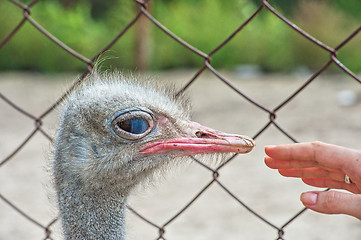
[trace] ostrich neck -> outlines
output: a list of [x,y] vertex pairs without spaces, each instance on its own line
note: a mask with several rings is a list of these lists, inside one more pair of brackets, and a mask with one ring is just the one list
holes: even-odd
[[82,188],[73,183],[69,186],[68,183],[66,189],[59,189],[58,194],[59,202],[64,234],[66,240],[85,239],[98,239],[121,240],[125,240],[125,212],[126,198],[117,193],[102,190],[92,191],[86,190],[88,191],[81,190]]

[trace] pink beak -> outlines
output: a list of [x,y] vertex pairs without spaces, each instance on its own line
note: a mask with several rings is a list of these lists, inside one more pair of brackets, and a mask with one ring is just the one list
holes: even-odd
[[177,152],[176,156],[183,156],[199,154],[212,153],[232,152],[235,153],[247,153],[251,151],[255,145],[255,142],[250,138],[246,136],[225,133],[206,127],[194,122],[190,122],[189,129],[191,130],[190,137],[180,137],[157,142],[151,142],[145,145],[146,146],[139,151],[144,154],[159,154],[171,152]]

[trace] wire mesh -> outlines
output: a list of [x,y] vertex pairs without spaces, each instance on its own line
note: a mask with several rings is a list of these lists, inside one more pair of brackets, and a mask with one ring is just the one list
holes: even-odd
[[[203,52],[173,33],[153,16],[148,10],[148,1],[144,0],[134,0],[137,4],[138,8],[137,12],[125,27],[102,49],[90,59],[87,58],[58,39],[31,17],[31,11],[41,0],[34,0],[27,5],[15,0],[8,0],[9,4],[13,4],[22,9],[23,17],[17,25],[0,43],[0,49],[8,43],[22,28],[25,23],[29,23],[34,27],[42,34],[72,56],[83,62],[86,66],[86,70],[82,76],[76,81],[72,85],[66,92],[38,116],[35,115],[25,108],[20,107],[3,93],[0,93],[1,100],[22,115],[30,119],[34,122],[34,126],[29,135],[19,142],[18,146],[7,156],[0,161],[0,168],[12,161],[13,157],[21,151],[34,137],[35,133],[41,133],[51,142],[53,137],[43,127],[43,119],[50,113],[54,111],[63,100],[89,73],[93,69],[96,59],[113,46],[125,33],[131,29],[141,16],[146,17],[153,25],[161,30],[170,38],[177,42],[189,51],[200,56],[203,60],[202,66],[196,73],[184,86],[178,93],[187,91],[189,87],[197,81],[200,75],[207,70],[237,94],[255,107],[267,114],[269,118],[264,126],[259,129],[253,136],[254,140],[260,137],[266,130],[272,126],[276,127],[279,131],[292,141],[297,142],[296,138],[285,129],[282,125],[277,122],[277,113],[292,101],[332,65],[335,65],[356,82],[361,83],[360,78],[345,66],[337,57],[338,51],[347,45],[361,30],[361,26],[354,31],[334,48],[329,46],[312,36],[289,20],[275,9],[268,1],[264,0],[253,14],[228,36],[225,36],[225,40],[208,53]],[[286,98],[277,106],[272,109],[266,107],[247,95],[212,66],[212,56],[216,53],[220,51],[254,19],[263,11],[269,11],[276,18],[278,18],[298,34],[300,38],[305,38],[313,44],[329,53],[329,59],[303,84]],[[291,215],[289,219],[283,224],[279,226],[275,224],[270,220],[264,217],[261,213],[254,210],[227,187],[219,178],[219,171],[230,163],[236,155],[234,155],[221,165],[215,168],[210,167],[193,157],[191,158],[199,165],[211,173],[213,177],[209,181],[202,189],[181,208],[177,210],[175,214],[161,224],[156,223],[129,205],[128,208],[130,211],[146,223],[158,230],[159,235],[155,239],[166,239],[165,233],[167,228],[178,218],[185,212],[213,185],[217,185],[227,193],[230,198],[234,199],[237,203],[255,216],[260,220],[275,230],[277,239],[285,239],[284,235],[287,228],[295,222],[307,209],[304,208]],[[36,226],[44,230],[44,235],[43,239],[53,239],[51,228],[53,224],[57,221],[57,217],[53,219],[46,224],[43,224],[9,200],[2,194],[0,188],[0,196],[1,200],[26,219],[31,222]],[[154,239],[151,235],[149,239]],[[275,239],[272,235],[271,239]]]

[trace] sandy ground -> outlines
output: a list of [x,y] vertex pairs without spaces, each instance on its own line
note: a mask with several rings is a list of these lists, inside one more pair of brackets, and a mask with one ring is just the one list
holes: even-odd
[[[277,113],[277,122],[299,141],[319,140],[361,149],[361,85],[344,75],[332,75],[318,79],[296,98]],[[241,200],[273,224],[280,227],[303,208],[298,198],[301,191],[314,190],[296,179],[286,179],[266,167],[263,162],[263,146],[270,144],[291,143],[288,138],[272,126],[256,139],[257,148],[250,154],[239,156],[220,170],[219,181]],[[192,239],[202,240],[227,239],[276,239],[278,235],[276,230],[263,222],[249,212],[230,196],[218,184],[212,184],[187,210],[165,228],[165,238],[169,240]],[[0,193],[25,212],[42,224],[47,225],[56,214],[49,174],[47,170],[51,148],[49,141],[38,132],[26,146],[9,161],[0,168]],[[269,120],[268,114],[249,103],[209,73],[204,73],[188,91],[193,103],[193,119],[205,125],[225,131],[254,136]],[[196,163],[188,163],[171,172],[153,186],[139,189],[130,199],[130,205],[149,219],[159,225],[166,223],[204,187],[212,180],[212,173]],[[44,112],[76,78],[72,75],[50,76],[24,73],[22,74],[0,74],[0,91],[7,97],[36,116]],[[331,240],[342,239],[361,239],[361,222],[351,217],[337,215],[329,216],[307,211],[285,228],[285,239]],[[279,75],[250,77],[241,77],[231,73],[223,73],[229,80],[251,98],[270,109],[275,107],[306,81],[308,76],[283,76]],[[19,113],[0,100],[0,160],[7,156],[30,134],[34,127],[33,121]],[[26,219],[0,200],[0,240],[17,239],[45,239],[44,230]],[[158,239],[158,230],[128,212],[128,240]],[[156,79],[182,86],[192,77],[195,71],[154,73]],[[340,90],[353,90],[358,99],[353,105],[345,107],[340,105],[337,97]],[[57,113],[53,112],[44,119],[44,129],[53,135],[57,124]],[[51,227],[53,239],[62,239],[58,233],[59,223]],[[208,164],[213,167],[212,160]]]

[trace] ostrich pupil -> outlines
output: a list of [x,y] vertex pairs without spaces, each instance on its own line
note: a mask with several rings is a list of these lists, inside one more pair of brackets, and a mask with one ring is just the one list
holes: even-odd
[[133,119],[128,119],[124,121],[118,123],[118,126],[125,131],[134,134],[141,134],[145,132],[149,127],[149,124],[147,120],[143,118],[131,118]]

